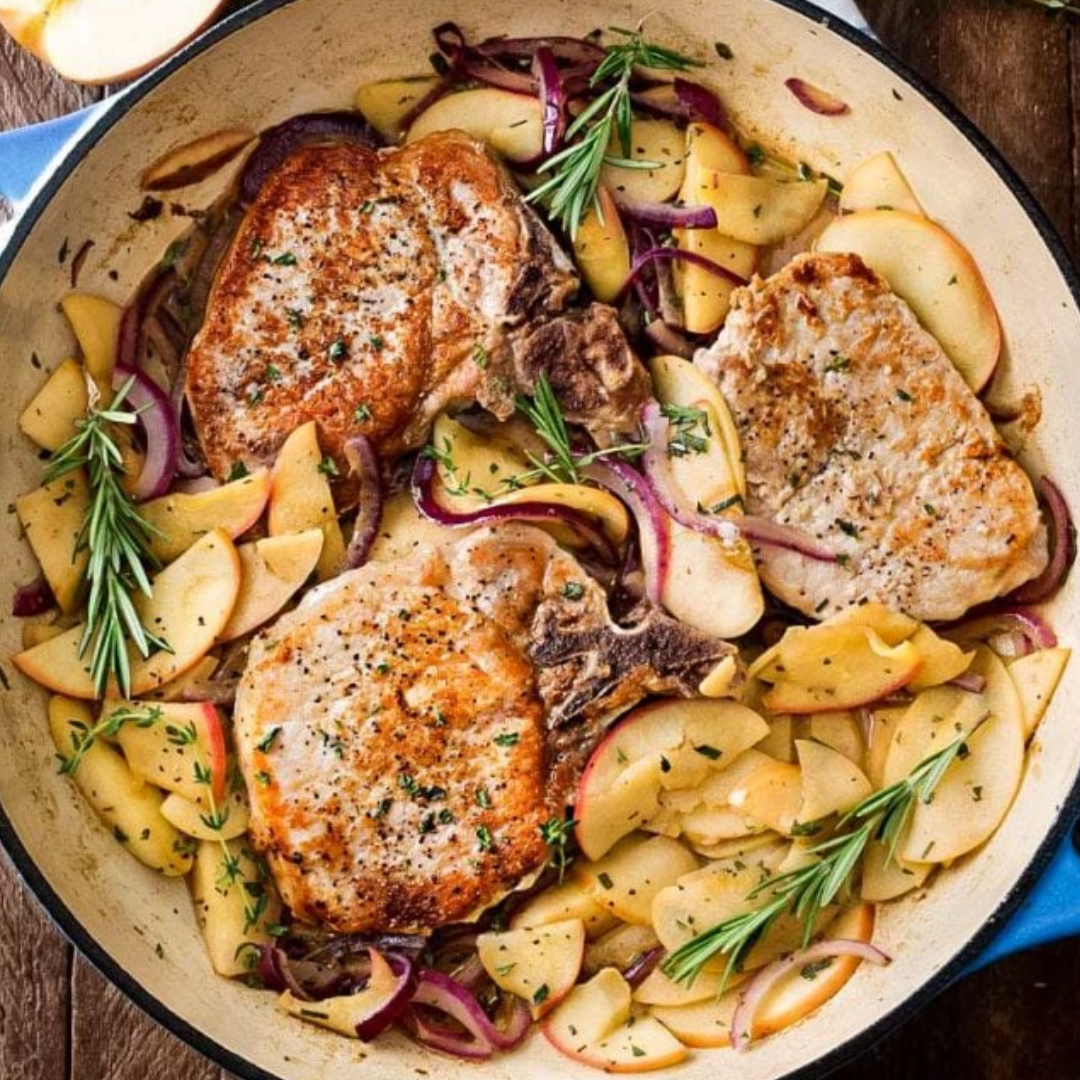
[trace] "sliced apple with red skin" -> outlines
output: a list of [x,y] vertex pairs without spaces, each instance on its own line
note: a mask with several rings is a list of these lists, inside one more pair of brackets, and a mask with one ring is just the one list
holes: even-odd
[[90,495],[84,470],[77,469],[15,500],[16,510],[26,538],[30,545],[61,611],[71,613],[77,606],[82,590],[83,578],[89,558],[88,550],[77,551],[77,544],[90,503]]
[[571,919],[579,919],[584,925],[587,937],[592,938],[600,936],[618,924],[616,916],[596,903],[587,888],[571,876],[535,895],[514,911],[509,924],[511,930],[534,928]]
[[545,1018],[541,1025],[541,1031],[553,1046],[567,1056],[580,1061],[591,1045],[606,1037],[629,1019],[632,1005],[632,989],[620,972],[612,967],[606,967],[586,982],[574,987],[565,1000]]
[[[693,765],[691,779],[697,776],[697,767],[722,767],[767,734],[768,726],[760,716],[743,706],[725,699],[699,699],[688,701],[662,700],[638,707],[608,732],[588,761],[578,788],[575,834],[582,852],[590,859],[600,859],[619,839],[643,825],[658,809],[658,798],[665,775],[672,787],[692,787],[681,778]],[[678,751],[687,748],[686,765],[678,770],[674,763]]]
[[271,474],[271,486],[268,508],[268,529],[271,537],[319,528],[324,532],[324,541],[317,568],[318,580],[325,580],[340,571],[345,557],[345,545],[330,486],[322,466],[324,460],[319,446],[315,422],[308,422],[293,431],[280,449]]
[[997,310],[980,270],[969,252],[948,232],[930,219],[898,210],[867,210],[837,218],[819,237],[815,249],[822,252],[852,252],[883,277],[895,293],[909,304],[923,326],[935,337],[973,392],[978,393],[990,380],[1001,352],[1002,336]]
[[764,705],[774,712],[799,714],[854,708],[874,702],[908,685],[923,667],[923,658],[909,640],[891,647],[872,630],[863,626],[822,624],[815,627],[797,627],[789,629],[776,647],[763,656],[750,670],[753,675],[773,685],[763,698]]
[[477,954],[488,975],[500,988],[527,1001],[534,1019],[538,1019],[548,1013],[573,989],[581,970],[586,938],[584,925],[581,919],[571,919],[536,927],[481,934],[477,939]]
[[1,20],[5,28],[64,77],[76,82],[94,85],[124,81],[142,73],[172,53],[202,30],[224,6],[223,0],[193,0],[179,5],[172,0],[37,0],[33,3],[17,3],[15,12],[5,11]]
[[888,151],[883,151],[865,160],[850,173],[845,180],[839,200],[839,207],[842,213],[883,209],[898,210],[925,217],[924,210],[892,154]]
[[1040,650],[1010,662],[1007,669],[1019,695],[1024,721],[1025,738],[1030,740],[1047,708],[1071,655],[1071,650],[1062,646],[1057,648]]
[[220,528],[232,538],[240,537],[257,523],[267,504],[271,490],[270,472],[260,468],[248,475],[215,488],[196,493],[175,492],[141,504],[141,514],[155,532],[151,539],[151,550],[162,563],[169,563],[179,557],[211,529]]
[[575,877],[589,892],[594,902],[627,923],[651,927],[651,908],[654,895],[699,867],[698,861],[690,851],[676,840],[666,837],[636,833],[624,838],[599,861],[576,861],[572,871]]
[[607,189],[601,186],[597,189],[598,212],[597,206],[591,206],[582,219],[573,240],[575,262],[587,285],[597,300],[606,303],[614,302],[626,282],[631,269],[630,246],[615,203]]
[[686,1046],[655,1018],[644,1015],[635,1017],[589,1048],[582,1060],[608,1073],[636,1073],[658,1070],[675,1065],[685,1060],[689,1052]]
[[459,130],[492,147],[498,153],[511,161],[525,162],[538,156],[542,149],[542,112],[538,97],[519,94],[493,87],[482,87],[444,96],[426,109],[414,120],[405,137],[405,143],[411,143],[433,132]]
[[365,84],[359,87],[356,97],[356,107],[389,144],[397,144],[403,133],[403,122],[414,108],[439,82],[438,76],[384,80]]
[[[856,956],[835,957],[826,967],[797,968],[777,982],[761,1002],[754,1018],[753,1037],[759,1038],[778,1032],[811,1014],[839,991],[857,970],[860,961]],[[697,1048],[716,1048],[730,1046],[731,1021],[742,990],[728,990],[718,1001],[714,997],[696,1004],[673,1007],[655,1006],[649,1011],[687,1045]],[[871,904],[859,904],[840,914],[823,933],[823,937],[870,942],[874,925],[874,910]]]
[[222,719],[212,703],[144,702],[106,700],[102,711],[108,716],[119,710],[145,714],[149,722],[127,722],[119,730],[117,741],[132,771],[146,781],[205,807],[211,804],[223,806],[227,792],[227,753]]
[[[227,534],[214,529],[151,580],[152,596],[135,595],[134,606],[142,624],[167,642],[172,651],[159,650],[142,659],[131,646],[131,694],[137,697],[154,690],[189,670],[210,651],[228,620],[239,592],[241,575],[239,557]],[[90,671],[91,652],[79,656],[79,645],[84,629],[80,625],[12,658],[22,673],[49,689],[73,698],[92,700],[98,696]]]
[[115,365],[123,307],[103,297],[74,291],[61,299],[61,308],[73,331],[80,347],[86,372],[107,399],[110,395],[113,369]]
[[322,529],[312,529],[305,532],[267,538],[237,547],[242,569],[241,588],[230,618],[220,635],[220,641],[231,641],[249,632],[272,618],[304,584],[315,570],[324,541]]
[[75,422],[86,415],[88,400],[86,377],[82,365],[73,359],[67,359],[58,366],[19,417],[19,428],[39,447],[52,451],[58,449],[76,433]]

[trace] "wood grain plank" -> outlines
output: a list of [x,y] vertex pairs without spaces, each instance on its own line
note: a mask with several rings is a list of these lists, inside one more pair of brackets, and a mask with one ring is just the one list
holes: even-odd
[[66,114],[101,98],[102,91],[96,88],[79,87],[58,78],[48,66],[17,46],[6,34],[0,33],[0,131]]
[[6,854],[0,853],[0,1076],[5,1080],[59,1080],[67,1076],[69,1049],[68,1026],[71,949],[20,882]]
[[[220,1069],[179,1041],[144,1014],[83,958],[77,956],[72,970],[71,1015],[72,1066],[69,1080],[144,1080],[148,1078],[166,1078],[170,1080],[222,1080],[223,1075]],[[58,1080],[62,1073],[50,1074],[49,1080]]]
[[1049,16],[1038,7],[999,0],[863,0],[862,6],[885,43],[953,101],[990,138],[1020,174],[1064,237],[1074,236],[1074,189],[1073,124],[1068,87],[1078,94],[1071,68],[1069,20]]

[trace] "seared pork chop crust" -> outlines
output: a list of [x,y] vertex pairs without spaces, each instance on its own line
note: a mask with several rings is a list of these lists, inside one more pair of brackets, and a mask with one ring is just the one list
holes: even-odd
[[819,561],[773,546],[758,550],[760,572],[771,593],[807,615],[822,617],[850,605],[876,599],[922,620],[952,620],[982,602],[1001,596],[1041,571],[1047,560],[1046,538],[1029,478],[1009,455],[988,414],[930,334],[923,329],[907,305],[854,254],[809,254],[797,257],[779,273],[735,292],[726,325],[712,348],[698,353],[694,361],[717,381],[733,412],[746,458],[749,512],[801,529],[838,556],[835,562]]

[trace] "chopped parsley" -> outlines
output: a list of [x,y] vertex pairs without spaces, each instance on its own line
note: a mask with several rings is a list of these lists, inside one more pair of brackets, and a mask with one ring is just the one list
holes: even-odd
[[491,808],[492,804],[490,793],[486,787],[481,787],[476,790],[474,797],[476,805],[482,808]]
[[736,493],[708,508],[698,503],[698,511],[702,513],[713,514],[720,514],[735,507],[740,507],[744,506],[744,500],[741,494]]
[[909,403],[914,400],[913,396],[908,392],[902,388],[898,388],[896,391],[896,396],[902,401]]
[[483,852],[492,850],[494,842],[489,828],[482,825],[476,829],[476,834],[478,845],[478,849]]
[[371,334],[368,339],[371,346],[376,352],[381,352],[385,345],[383,337],[377,334]]
[[726,43],[718,41],[714,43],[714,49],[719,58],[726,60],[730,60],[734,58],[734,53],[730,46]]
[[275,745],[278,741],[282,730],[281,726],[274,726],[261,741],[257,743],[257,749],[263,753],[268,753]]
[[242,479],[250,475],[249,468],[241,461],[235,461],[232,465],[226,479],[228,483]]
[[489,363],[489,355],[487,350],[483,344],[478,342],[475,346],[473,353],[473,359],[477,366],[482,370],[486,369]]
[[548,985],[546,983],[540,985],[534,992],[532,995],[532,1000],[535,1005],[539,1005],[546,1001],[549,996],[550,992]]
[[859,528],[853,523],[844,519],[837,519],[836,524],[839,529],[846,535],[852,538],[859,538]]
[[694,751],[712,761],[718,760],[722,756],[722,751],[717,748],[707,744],[694,746]]
[[581,600],[585,592],[584,586],[580,582],[574,581],[570,581],[565,584],[561,591],[563,597],[569,600],[576,601]]
[[294,308],[285,308],[285,314],[286,320],[291,329],[298,330],[304,326],[304,317],[302,312]]
[[836,354],[829,360],[824,369],[826,373],[842,373],[849,370],[851,363],[850,357],[840,354]]
[[325,456],[320,462],[317,467],[317,471],[323,475],[329,477],[335,477],[339,476],[339,469],[333,458],[329,456]]
[[266,368],[265,375],[266,381],[272,384],[276,384],[281,382],[283,377],[279,368],[272,364],[268,364]]
[[354,411],[353,418],[358,424],[362,424],[371,420],[372,414],[370,407],[365,403],[357,407]]
[[495,745],[502,747],[511,747],[518,744],[520,736],[518,732],[510,732],[497,735],[492,740]]
[[337,363],[342,361],[347,356],[347,348],[345,342],[341,337],[337,337],[331,344],[328,349],[328,356],[331,361]]
[[291,252],[285,252],[275,257],[270,260],[273,265],[284,266],[295,266],[297,263],[297,257]]
[[601,872],[597,879],[599,883],[605,890],[609,890],[613,888],[613,882],[610,876],[607,872]]

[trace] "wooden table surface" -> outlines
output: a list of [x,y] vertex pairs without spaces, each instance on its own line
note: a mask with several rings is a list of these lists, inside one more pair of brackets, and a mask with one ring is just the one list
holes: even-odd
[[[1005,0],[862,0],[862,6],[885,42],[971,116],[1024,177],[1080,262],[1080,24]],[[156,1026],[80,958],[55,930],[0,856],[0,1080],[230,1080],[222,1072]],[[1080,942],[1058,943],[1006,960],[950,989],[869,1053],[836,1074],[838,1080],[900,1080],[944,1076],[975,1080],[1076,1080],[1080,1075]],[[0,130],[65,113],[101,94],[67,85],[0,35]]]

